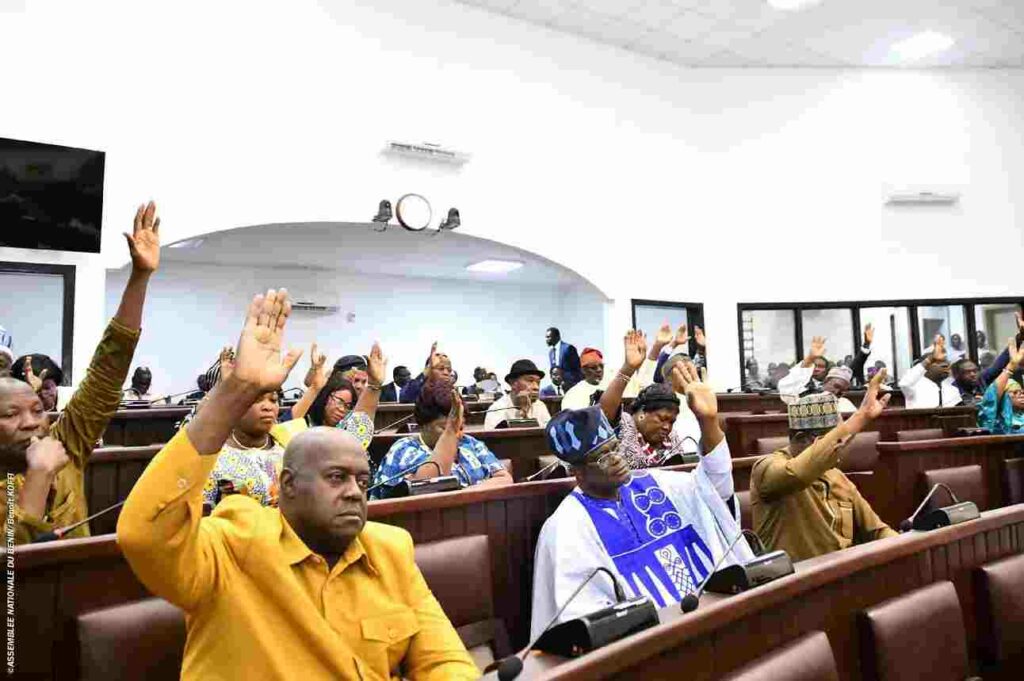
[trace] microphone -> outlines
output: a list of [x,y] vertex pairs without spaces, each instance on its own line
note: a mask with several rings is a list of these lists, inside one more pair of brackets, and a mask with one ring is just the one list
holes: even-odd
[[498,672],[498,680],[503,681],[510,681],[518,676],[523,671],[523,661],[528,653],[537,643],[539,639],[553,627],[565,610],[569,606],[588,583],[598,574],[602,572],[608,575],[613,584],[617,602],[621,603],[627,599],[619,582],[613,573],[605,567],[596,567],[575,590],[540,633],[521,651],[500,661],[497,666]]
[[414,465],[410,466],[396,474],[385,479],[367,488],[366,493],[368,494],[372,491],[388,485],[392,482],[400,480],[410,473],[414,472],[421,467],[430,464],[434,465],[437,468],[439,477],[443,474],[438,463],[431,459],[429,459]]
[[[394,429],[413,419],[415,416],[415,412],[414,412],[380,429],[374,431],[373,435],[376,436],[381,434],[388,430]],[[489,411],[498,412],[502,411],[517,410],[519,407],[508,407]]]
[[719,569],[726,558],[732,551],[740,539],[744,537],[745,533],[741,530],[733,539],[723,554],[718,560],[705,578],[698,587],[696,592],[688,592],[680,602],[680,608],[683,613],[689,613],[697,609],[701,595],[711,578]]
[[96,518],[104,515],[123,506],[127,502],[124,500],[85,518],[66,527],[60,528],[41,534],[30,543],[43,543],[58,540],[68,533]]
[[932,498],[937,490],[940,488],[944,489],[950,496],[954,504],[959,503],[957,497],[947,485],[943,483],[936,483],[931,489],[911,516],[900,523],[899,528],[900,532],[906,532],[911,530],[914,522],[918,516]]

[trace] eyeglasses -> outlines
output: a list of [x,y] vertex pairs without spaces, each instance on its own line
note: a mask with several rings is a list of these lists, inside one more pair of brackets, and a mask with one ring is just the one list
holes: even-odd
[[336,395],[332,395],[328,398],[328,402],[335,405],[344,406],[350,408],[352,405],[348,402],[347,402],[342,398]]
[[596,459],[587,461],[586,464],[595,466],[599,468],[603,471],[607,471],[611,466],[613,457],[618,455],[618,442],[615,442],[608,451],[602,454],[598,457]]

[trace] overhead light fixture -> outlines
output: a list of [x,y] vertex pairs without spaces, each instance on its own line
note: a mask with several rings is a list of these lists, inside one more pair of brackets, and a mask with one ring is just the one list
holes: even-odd
[[201,238],[196,238],[192,239],[188,239],[167,245],[169,248],[182,249],[197,248],[204,243],[205,239]]
[[459,211],[457,208],[453,207],[448,212],[447,218],[438,226],[438,232],[454,230],[461,225],[461,221]]
[[932,31],[924,31],[894,44],[890,49],[891,54],[901,61],[916,61],[932,55],[940,53],[950,48],[956,42],[947,35]]
[[801,10],[821,2],[821,0],[767,0],[768,3],[772,8],[783,11],[794,11]]
[[514,271],[523,267],[525,263],[518,261],[494,260],[484,260],[467,266],[466,269],[471,272],[494,274],[505,274]]
[[391,201],[385,199],[380,201],[377,214],[372,218],[372,222],[375,224],[374,231],[382,232],[386,230],[388,222],[390,221],[393,216]]

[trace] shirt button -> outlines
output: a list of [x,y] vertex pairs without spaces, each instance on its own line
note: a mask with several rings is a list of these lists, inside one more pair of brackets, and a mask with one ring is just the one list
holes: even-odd
[[179,478],[177,482],[178,488],[182,490],[186,489],[188,487],[189,483],[187,479],[183,478]]
[[389,628],[387,634],[388,632],[388,635],[389,639],[394,640],[397,635],[397,631],[393,628]]

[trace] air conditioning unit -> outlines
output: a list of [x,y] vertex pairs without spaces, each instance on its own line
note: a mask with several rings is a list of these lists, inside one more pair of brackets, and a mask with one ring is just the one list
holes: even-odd
[[318,301],[314,299],[304,298],[301,299],[297,298],[292,300],[292,308],[293,312],[299,311],[335,313],[340,310],[340,306],[329,304],[324,301]]
[[891,206],[950,206],[958,204],[961,196],[960,191],[953,187],[938,187],[934,186],[928,187],[910,186],[886,191],[885,204]]
[[469,154],[428,142],[418,143],[394,141],[388,141],[383,151],[384,154],[460,166],[471,160]]

